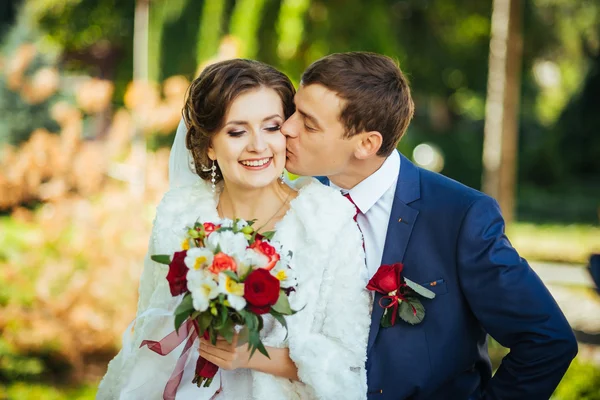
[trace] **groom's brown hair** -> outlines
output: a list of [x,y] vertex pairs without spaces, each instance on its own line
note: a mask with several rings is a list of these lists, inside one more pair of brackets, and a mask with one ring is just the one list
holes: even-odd
[[332,54],[318,60],[309,66],[302,76],[301,84],[305,86],[313,84],[319,84],[334,92],[344,100],[339,118],[346,128],[346,137],[350,137],[358,133],[366,131],[377,131],[381,133],[384,142],[376,155],[385,156],[391,154],[404,134],[414,114],[414,106],[408,81],[395,61],[386,56],[374,53],[364,52],[349,52]]

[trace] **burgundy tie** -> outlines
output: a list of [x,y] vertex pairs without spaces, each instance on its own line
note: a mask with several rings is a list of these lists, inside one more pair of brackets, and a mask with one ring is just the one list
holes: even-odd
[[359,224],[358,225],[357,219],[358,214],[362,212],[360,210],[351,197],[349,193],[343,194],[344,198],[345,197],[354,205],[355,209],[354,221],[357,223],[357,225],[362,237],[363,246],[363,250],[365,250],[365,246],[364,235],[362,235],[362,231]]
[[355,209],[354,221],[357,222],[357,217],[360,212],[361,212],[360,210],[351,197],[349,193],[347,193],[343,195],[345,197],[354,205]]

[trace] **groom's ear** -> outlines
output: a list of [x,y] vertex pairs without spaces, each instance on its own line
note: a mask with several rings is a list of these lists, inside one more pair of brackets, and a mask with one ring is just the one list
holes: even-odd
[[356,158],[362,160],[367,159],[377,154],[382,145],[383,139],[381,133],[377,131],[370,131],[368,132],[363,132],[357,135],[357,140],[354,154]]

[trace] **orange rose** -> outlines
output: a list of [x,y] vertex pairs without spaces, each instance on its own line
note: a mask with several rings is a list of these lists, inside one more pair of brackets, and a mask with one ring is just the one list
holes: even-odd
[[227,254],[220,252],[214,256],[212,265],[208,267],[208,271],[214,274],[217,274],[223,271],[229,270],[234,272],[237,270],[237,266],[235,260]]

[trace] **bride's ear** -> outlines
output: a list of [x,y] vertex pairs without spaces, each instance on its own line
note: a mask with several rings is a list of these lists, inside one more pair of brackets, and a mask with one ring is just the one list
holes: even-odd
[[357,140],[354,154],[356,158],[361,160],[369,158],[377,154],[382,145],[383,139],[381,133],[377,131],[370,131],[368,132],[364,132],[357,135]]
[[207,156],[208,154],[209,159],[213,161],[217,159],[216,154],[212,146],[212,145],[208,147]]

